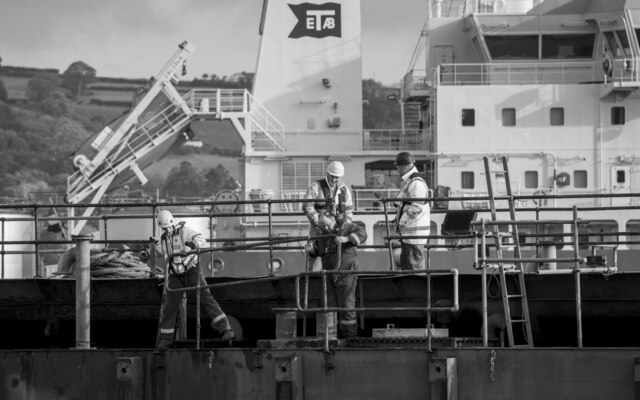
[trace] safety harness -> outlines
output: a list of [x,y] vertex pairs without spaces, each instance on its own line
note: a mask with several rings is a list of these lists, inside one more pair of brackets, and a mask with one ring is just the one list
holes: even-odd
[[325,209],[329,210],[331,214],[335,216],[339,213],[345,213],[346,209],[345,205],[346,199],[346,195],[345,193],[346,187],[342,187],[338,186],[335,191],[338,191],[338,204],[336,204],[335,193],[333,193],[325,178],[317,181],[323,193],[325,204],[315,203],[314,207],[316,211],[321,211],[319,210]]
[[167,256],[168,267],[171,274],[178,276],[183,276],[190,267],[193,266],[193,258],[176,255],[174,250],[177,248],[182,248],[183,246],[180,229],[181,230],[186,222],[182,221],[176,225],[176,227],[170,235],[166,232],[162,234],[161,239],[164,246],[164,252]]
[[[404,208],[405,206],[410,205],[414,202],[410,201],[403,200],[399,210],[397,222],[396,227],[396,232],[400,232],[399,225],[399,221],[403,214]],[[414,179],[419,179],[423,180],[426,185],[426,180],[424,176],[418,172],[413,172],[408,178],[406,186],[407,190]],[[426,199],[422,204],[427,204],[427,203]],[[406,189],[405,192],[406,194]]]

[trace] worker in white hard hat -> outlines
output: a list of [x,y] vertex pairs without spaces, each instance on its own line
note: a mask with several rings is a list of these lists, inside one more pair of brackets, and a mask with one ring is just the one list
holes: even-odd
[[[188,287],[205,286],[207,285],[204,275],[198,265],[199,257],[193,250],[206,246],[206,241],[200,233],[187,226],[184,221],[175,223],[172,213],[167,210],[161,210],[157,217],[157,222],[162,231],[160,242],[156,246],[156,250],[163,255],[169,275],[165,278],[165,289],[163,295],[163,307],[160,322],[160,335],[157,342],[157,348],[164,349],[171,347],[173,343],[178,309],[183,297],[183,291],[177,291],[167,290],[167,284],[169,289],[178,289]],[[223,340],[228,341],[233,340],[234,334],[228,319],[211,293],[210,288],[202,288],[200,292],[200,300],[206,312],[212,320],[211,325],[213,329],[220,333]],[[194,291],[188,291],[188,296],[195,295]]]
[[[334,217],[339,227],[345,221],[352,222],[354,208],[351,191],[342,179],[345,173],[344,165],[338,161],[333,161],[328,165],[325,178],[313,182],[307,191],[305,198],[312,201],[305,203],[303,208],[305,214],[310,222],[309,236],[316,236],[319,234],[318,225],[319,216],[318,212],[325,209],[329,215]],[[307,269],[316,271],[322,268],[320,259],[316,257],[307,257]]]

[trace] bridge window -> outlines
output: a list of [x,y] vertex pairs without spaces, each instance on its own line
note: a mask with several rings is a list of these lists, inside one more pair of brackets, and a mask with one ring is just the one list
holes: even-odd
[[464,189],[474,189],[475,187],[475,179],[474,172],[472,171],[462,171],[461,174],[461,188]]
[[536,171],[525,171],[525,188],[529,188],[533,189],[538,188],[539,184],[538,179],[538,172]]
[[611,124],[614,125],[624,125],[625,123],[625,108],[623,107],[612,107],[611,110]]
[[475,126],[475,110],[473,109],[462,109],[462,115],[461,113],[462,121],[462,126]]
[[502,120],[503,126],[515,126],[516,124],[516,112],[515,108],[506,108],[502,109]]
[[555,107],[557,108],[551,108],[550,111],[550,124],[553,126],[563,126],[564,124],[564,108],[560,107]]
[[614,32],[610,31],[606,32],[604,32],[605,39],[609,49],[611,53],[614,57],[619,57],[623,56],[622,51],[618,42],[616,39]]
[[[626,232],[637,235],[628,235],[626,239],[628,241],[640,241],[640,220],[629,220],[626,224]],[[640,244],[628,244],[629,248],[635,250],[640,249]]]
[[484,38],[491,56],[493,60],[533,59],[538,59],[538,35],[507,35],[509,36],[486,35]]
[[595,39],[595,34],[577,34],[573,35],[542,35],[542,59],[559,59],[592,58]]
[[616,32],[624,54],[624,56],[632,56],[630,45],[626,31],[622,30],[621,30],[616,31]]
[[577,170],[575,171],[574,172],[574,187],[577,188],[587,188],[587,171],[585,170]]

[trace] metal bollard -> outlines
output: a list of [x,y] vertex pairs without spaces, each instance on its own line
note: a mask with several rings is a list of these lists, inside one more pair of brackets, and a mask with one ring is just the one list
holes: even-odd
[[90,349],[90,285],[91,281],[90,272],[90,243],[93,238],[93,235],[77,235],[72,237],[76,244],[76,267],[75,271],[76,285],[76,349]]

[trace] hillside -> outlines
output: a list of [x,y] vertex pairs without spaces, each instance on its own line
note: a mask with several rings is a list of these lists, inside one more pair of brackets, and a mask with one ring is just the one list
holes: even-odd
[[[127,79],[98,76],[93,68],[81,62],[75,62],[63,73],[57,70],[6,66],[0,67],[0,140],[4,145],[0,150],[0,202],[16,200],[48,201],[61,202],[66,190],[66,179],[73,171],[71,156],[89,138],[124,113],[147,83],[146,79]],[[151,165],[144,171],[150,180],[143,189],[131,183],[124,191],[116,191],[112,197],[140,190],[162,196],[209,197],[219,190],[236,187],[235,180],[243,181],[240,175],[242,143],[238,135],[232,130],[216,128],[215,140],[207,132],[212,127],[193,125],[192,130],[204,144],[201,148],[174,148],[162,158],[162,162]],[[374,81],[363,81],[364,112],[364,126],[368,129],[397,128],[399,124],[399,103],[386,101],[386,95],[397,90],[385,87]],[[179,92],[185,93],[193,88],[252,88],[253,73],[242,72],[229,77],[219,77],[215,74],[177,84]],[[190,185],[182,185],[187,173]]]

